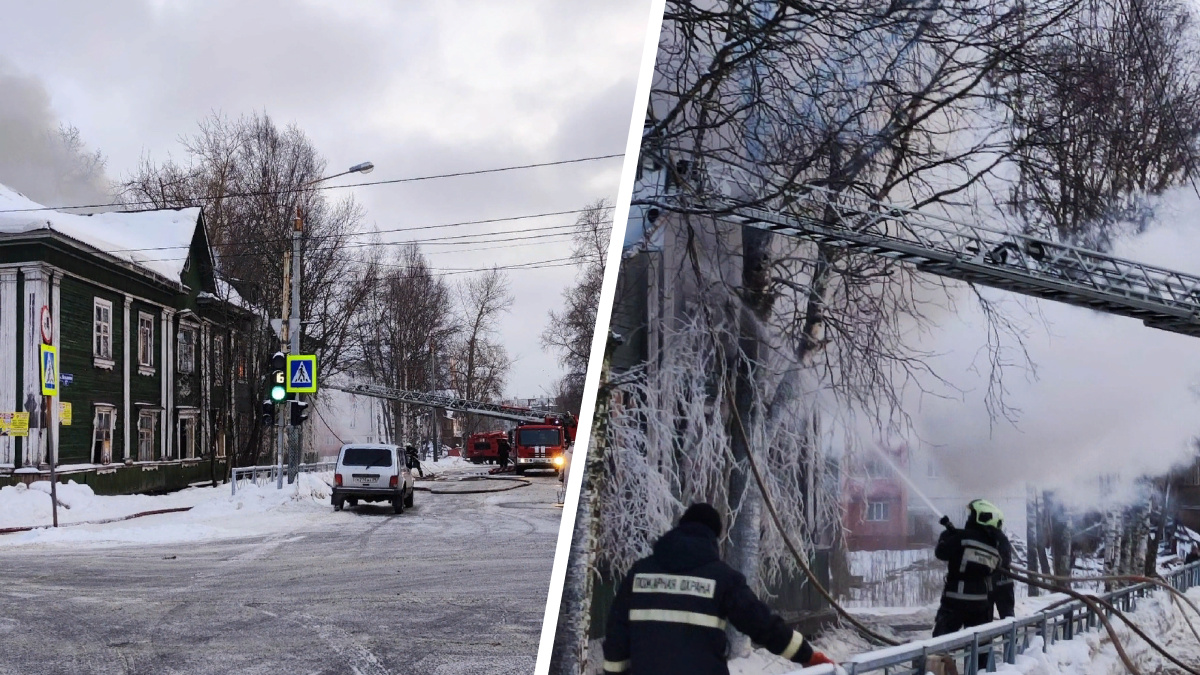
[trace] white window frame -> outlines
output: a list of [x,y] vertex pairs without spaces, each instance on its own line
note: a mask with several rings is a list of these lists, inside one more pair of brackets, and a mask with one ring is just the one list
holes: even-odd
[[[137,429],[138,449],[137,455],[138,461],[153,461],[155,452],[155,432],[157,428],[159,415],[158,411],[150,410],[141,410],[138,416],[138,425]],[[148,430],[144,424],[147,419],[150,422]],[[143,437],[144,432],[149,432],[149,438]],[[142,443],[146,443],[145,447]]]
[[[112,332],[113,325],[112,302],[98,297],[94,297],[93,312],[93,344],[94,366],[102,368],[111,369],[115,367],[112,349]],[[102,310],[107,316],[107,321],[103,321],[97,316]]]
[[[199,442],[196,436],[199,430],[199,415],[193,411],[181,411],[177,421],[176,430],[176,444],[178,448],[178,459],[194,459],[198,457]],[[190,425],[190,433],[187,437],[188,442],[185,448],[183,430]]]
[[886,501],[868,501],[865,520],[868,522],[886,522],[890,520],[890,504]]
[[154,355],[154,344],[155,318],[153,314],[138,311],[138,330],[137,337],[139,374],[146,375],[155,375]]
[[195,373],[197,330],[190,326],[182,326],[176,334],[177,370],[178,374],[190,374]]
[[[109,404],[95,404],[92,423],[93,437],[91,448],[91,459],[96,460],[96,447],[98,443],[106,444],[101,446],[99,464],[110,464],[112,460],[112,442],[115,430],[116,416],[116,406]],[[107,416],[107,426],[102,426],[102,416]]]

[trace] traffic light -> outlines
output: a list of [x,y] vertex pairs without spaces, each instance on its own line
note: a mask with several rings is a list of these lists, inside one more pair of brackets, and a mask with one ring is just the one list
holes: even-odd
[[269,363],[271,372],[268,381],[270,399],[274,402],[281,402],[287,397],[286,386],[286,356],[281,352],[276,352],[271,358]]
[[294,398],[290,401],[290,422],[292,426],[301,426],[304,421],[308,418],[309,414],[308,408],[310,403],[300,400],[300,395],[296,394]]
[[262,421],[264,426],[274,426],[276,419],[276,409],[274,401],[268,399],[262,402]]

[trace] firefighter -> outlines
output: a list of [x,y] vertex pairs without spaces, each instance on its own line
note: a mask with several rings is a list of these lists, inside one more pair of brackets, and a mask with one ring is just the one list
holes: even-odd
[[423,471],[419,459],[419,454],[416,448],[413,445],[409,444],[405,448],[405,453],[409,468],[417,471],[419,476],[423,478]]
[[499,456],[498,461],[499,463],[500,471],[506,470],[509,463],[510,453],[509,443],[504,439],[500,439],[497,444]]
[[719,559],[718,540],[723,530],[720,515],[710,504],[698,503],[687,509],[676,527],[665,534],[655,543],[652,555],[636,562],[619,588],[610,612],[603,647],[605,673],[626,673],[630,675],[728,675],[728,646],[725,629],[728,623],[774,653],[805,666],[834,663],[823,654],[814,650],[801,634],[791,629],[752,593],[744,577]]
[[[1014,616],[1015,597],[1012,579],[1005,572],[1010,569],[1012,558],[1011,544],[1002,530],[1003,516],[999,508],[984,499],[976,499],[968,504],[968,517],[964,528],[955,528],[947,515],[940,520],[945,529],[940,536],[935,549],[935,557],[948,563],[948,571],[939,609],[936,615],[933,636],[936,637],[993,621],[994,610],[998,610],[1001,619]],[[986,657],[981,657],[982,664]]]

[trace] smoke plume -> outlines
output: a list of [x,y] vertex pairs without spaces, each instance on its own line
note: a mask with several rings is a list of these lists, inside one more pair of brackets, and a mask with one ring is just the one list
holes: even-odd
[[7,62],[0,60],[0,182],[36,201],[47,205],[104,203],[111,201],[111,186],[105,175],[105,160],[98,151],[89,151],[75,128],[60,121],[52,110],[48,92],[37,78],[20,74]]
[[[1193,440],[1200,431],[1200,340],[1147,327],[1139,321],[1051,302],[1022,299],[999,291],[983,290],[985,295],[1000,302],[1023,331],[1033,370],[1013,368],[1005,378],[1006,400],[1012,411],[1011,419],[992,419],[983,403],[989,369],[984,346],[987,336],[982,312],[964,288],[955,314],[947,315],[919,346],[939,354],[931,360],[935,369],[961,391],[943,387],[945,397],[911,394],[905,404],[915,423],[910,443],[923,445],[939,460],[946,478],[966,493],[1001,491],[1027,482],[1044,489],[1058,489],[1079,505],[1097,505],[1131,497],[1135,478],[1163,474],[1194,457]],[[1194,274],[1200,267],[1195,253],[1200,250],[1200,199],[1189,190],[1179,189],[1158,200],[1156,224],[1146,233],[1119,243],[1114,255]],[[1100,488],[1100,476],[1114,477],[1125,490],[1117,495]]]

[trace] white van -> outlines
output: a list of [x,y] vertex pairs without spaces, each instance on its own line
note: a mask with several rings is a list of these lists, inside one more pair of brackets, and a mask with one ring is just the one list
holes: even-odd
[[342,509],[346,503],[355,508],[359,501],[370,502],[391,502],[395,513],[402,513],[405,507],[414,506],[414,480],[402,448],[394,445],[372,444],[347,444],[340,449],[335,470],[333,490],[331,500],[335,511]]

